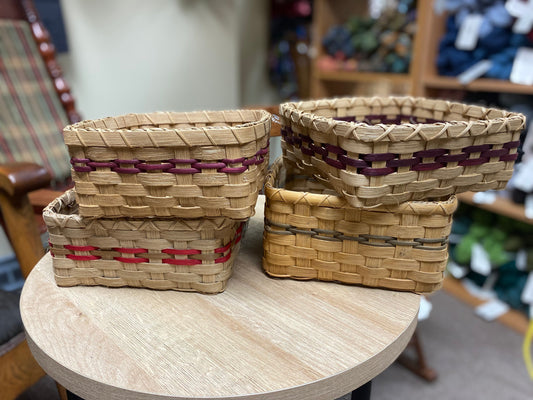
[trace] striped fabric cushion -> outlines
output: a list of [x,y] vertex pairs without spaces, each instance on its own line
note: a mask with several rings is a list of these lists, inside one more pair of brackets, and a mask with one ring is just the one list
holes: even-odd
[[58,186],[67,182],[70,176],[69,156],[61,132],[68,121],[66,114],[60,102],[32,36],[28,23],[22,21],[0,20],[0,162],[27,161],[42,165],[52,174],[54,185]]

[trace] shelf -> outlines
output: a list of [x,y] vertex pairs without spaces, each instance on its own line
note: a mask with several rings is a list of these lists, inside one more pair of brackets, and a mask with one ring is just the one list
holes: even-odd
[[322,80],[329,81],[352,82],[381,82],[386,81],[398,84],[411,84],[411,77],[407,74],[383,73],[355,71],[341,70],[333,70],[329,71],[317,69],[315,72],[315,77]]
[[533,219],[526,218],[523,205],[517,204],[511,200],[503,197],[498,196],[494,202],[490,204],[482,204],[474,202],[473,199],[474,193],[470,192],[467,192],[456,195],[460,201],[467,204],[473,205],[479,208],[524,222],[533,225]]
[[524,94],[533,94],[533,85],[528,85],[514,84],[507,80],[489,79],[482,78],[474,81],[466,85],[461,84],[455,77],[433,76],[428,76],[423,79],[423,85],[428,88],[435,89],[443,89],[462,90],[486,92],[500,92]]
[[[472,307],[476,307],[488,301],[486,300],[482,300],[474,296],[467,291],[459,280],[448,276],[444,279],[443,286],[443,290],[464,303]],[[526,315],[519,311],[511,309],[496,320],[522,335],[526,334],[528,327],[528,319]]]

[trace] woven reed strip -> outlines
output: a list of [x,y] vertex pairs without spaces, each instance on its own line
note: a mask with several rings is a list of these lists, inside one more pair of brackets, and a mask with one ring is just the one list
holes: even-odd
[[[197,160],[201,163],[212,163],[224,160],[250,159],[267,149],[271,122],[269,113],[261,110],[236,110],[211,112],[135,114],[92,121],[83,121],[65,128],[64,137],[71,157],[105,163],[115,160],[141,160],[149,164],[163,164],[168,160]],[[211,168],[202,169],[200,173],[179,174],[150,171],[129,174],[113,171],[108,167],[96,167],[94,171],[86,172],[72,171],[81,215],[85,217],[169,217],[192,218],[221,216],[243,220],[253,215],[258,194],[262,187],[268,162],[268,152],[262,163],[249,165],[243,173],[224,173]],[[245,166],[242,161],[227,164],[231,169]]]
[[[283,127],[290,127],[295,134],[310,137],[315,145],[327,144],[344,149],[350,159],[358,159],[359,155],[386,153],[396,155],[401,159],[411,159],[416,152],[435,149],[445,149],[449,155],[458,155],[465,147],[489,144],[493,150],[500,150],[505,143],[518,141],[526,119],[522,114],[440,100],[406,97],[376,98],[347,98],[285,103],[280,106],[280,118]],[[396,168],[395,172],[385,176],[365,176],[351,166],[341,169],[328,164],[318,155],[313,156],[305,154],[297,147],[282,141],[283,155],[308,175],[315,176],[344,196],[354,207],[371,207],[383,204],[398,204],[406,201],[437,198],[470,190],[478,191],[503,188],[511,177],[514,161],[500,161],[498,157],[493,157],[486,164],[461,166],[456,162],[449,162],[445,168],[425,171],[413,171],[409,166]],[[430,123],[372,124],[361,122],[347,122],[334,119],[349,116],[362,121],[366,116],[375,114],[393,117],[400,115],[410,115],[421,120],[427,119],[443,121]],[[370,168],[377,169],[386,167],[386,161],[373,161]],[[479,158],[481,153],[472,153],[469,158]],[[512,148],[508,154],[516,154],[516,148]]]
[[[79,216],[73,189],[55,200],[43,212],[43,217],[48,228],[53,259],[53,265],[56,283],[60,286],[95,285],[114,287],[130,286],[164,290],[168,289],[184,291],[193,291],[205,293],[217,293],[223,291],[231,274],[233,262],[238,253],[239,243],[231,246],[231,257],[223,262],[214,262],[221,254],[213,251],[233,242],[238,228],[241,222],[224,218],[183,220],[183,219],[102,219],[90,220]],[[76,256],[95,256],[101,258],[91,260],[69,259],[66,255],[74,253],[65,246],[91,246],[96,249],[89,251],[75,251]],[[202,252],[193,256],[164,254],[165,249],[194,249]],[[163,258],[190,259],[202,261],[194,265],[176,265],[163,262]],[[145,262],[135,263],[119,261],[115,257],[129,258],[133,256],[149,259]],[[121,249],[145,249],[145,252],[135,254],[121,253]]]
[[[442,243],[450,233],[452,215],[458,205],[455,197],[439,202],[410,202],[395,206],[383,206],[371,209],[351,208],[343,197],[335,195],[318,193],[328,191],[312,179],[299,177],[293,180],[293,171],[285,171],[282,161],[278,158],[271,168],[265,184],[266,205],[265,214],[267,225],[264,234],[264,248],[263,267],[270,276],[332,281],[424,293],[435,291],[441,286],[448,255],[447,248],[443,248]],[[365,237],[366,244],[350,238]],[[345,237],[331,235],[333,231],[342,233]],[[312,235],[312,231],[319,231],[321,235]],[[305,191],[306,185],[313,193]]]

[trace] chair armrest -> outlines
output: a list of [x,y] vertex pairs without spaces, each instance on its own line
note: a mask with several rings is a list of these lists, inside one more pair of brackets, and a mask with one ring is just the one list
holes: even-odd
[[8,195],[18,197],[32,191],[50,186],[51,177],[48,171],[42,167],[36,164],[25,162],[12,163],[0,164],[0,189],[7,193]]

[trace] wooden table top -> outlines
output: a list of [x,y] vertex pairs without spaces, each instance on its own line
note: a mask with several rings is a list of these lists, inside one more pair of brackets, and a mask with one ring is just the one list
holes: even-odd
[[21,312],[31,350],[36,359],[49,375],[69,390],[86,399],[191,399],[196,398],[223,399],[334,399],[352,391],[377,375],[392,363],[406,346],[416,326],[419,295],[324,282],[268,278],[261,269],[263,214],[261,196],[255,216],[250,222],[226,292],[214,295],[132,288],[77,287],[61,288],[54,284],[51,256],[47,254],[36,266],[25,283],[21,299]]

